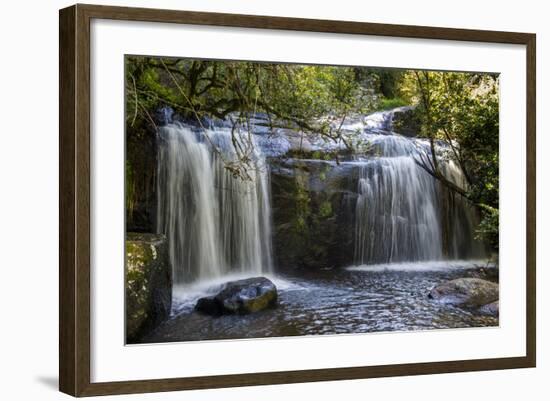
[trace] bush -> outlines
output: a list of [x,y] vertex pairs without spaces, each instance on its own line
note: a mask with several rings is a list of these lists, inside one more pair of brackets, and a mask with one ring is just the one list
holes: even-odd
[[394,98],[382,98],[377,108],[380,110],[387,110],[408,105],[406,101],[401,98],[398,97]]

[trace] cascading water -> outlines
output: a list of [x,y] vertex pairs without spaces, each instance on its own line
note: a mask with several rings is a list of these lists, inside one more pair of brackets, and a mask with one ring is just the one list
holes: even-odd
[[[226,169],[225,161],[236,161],[235,145],[230,128],[223,125],[206,130],[175,123],[161,127],[158,163],[158,230],[167,235],[175,285],[222,277],[230,272],[257,274],[272,272],[270,183],[264,152],[269,153],[265,136],[236,132],[237,141],[244,135],[253,145],[252,160],[247,179],[236,177]],[[473,237],[478,218],[474,210],[462,197],[453,194],[417,164],[418,152],[428,152],[429,146],[425,140],[399,135],[391,131],[393,111],[375,113],[360,121],[344,126],[345,131],[361,132],[361,138],[370,145],[370,150],[353,163],[358,166],[358,195],[355,207],[354,263],[359,265],[385,263],[479,258],[484,256],[482,247]],[[464,178],[459,168],[451,160],[441,164],[444,174],[457,185],[464,186]]]
[[253,150],[251,168],[247,169],[247,178],[236,177],[226,169],[225,161],[237,158],[233,145],[231,130],[227,128],[217,128],[210,130],[192,128],[178,123],[163,126],[159,132],[157,230],[167,235],[170,261],[172,266],[174,285],[181,285],[196,281],[218,278],[231,272],[257,274],[272,271],[269,178],[264,159],[259,152]]
[[[481,246],[473,237],[477,217],[472,207],[458,195],[454,195],[416,163],[420,152],[427,152],[429,146],[424,140],[401,136],[390,131],[392,112],[380,112],[365,120],[363,136],[370,143],[372,148],[368,156],[359,160],[358,198],[356,205],[355,244],[354,260],[357,265],[368,264],[483,257]],[[450,180],[463,185],[462,172],[450,161],[444,163],[444,172]]]
[[442,258],[441,229],[438,218],[437,199],[437,189],[433,179],[418,169],[412,157],[405,156],[383,157],[361,164],[359,180],[359,195],[356,208],[356,227],[355,260],[361,263],[373,263],[421,260],[436,260]]

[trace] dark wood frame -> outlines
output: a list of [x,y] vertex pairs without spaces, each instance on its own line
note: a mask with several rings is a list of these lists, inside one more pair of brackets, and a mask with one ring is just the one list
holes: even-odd
[[[61,10],[59,15],[60,37],[60,88],[59,118],[60,122],[59,222],[60,226],[59,359],[59,387],[61,391],[74,396],[85,396],[273,384],[443,373],[532,367],[536,366],[536,276],[535,265],[536,167],[535,163],[536,141],[535,127],[536,111],[536,34],[396,25],[244,15],[86,5],[79,4]],[[90,383],[90,22],[93,18],[117,20],[142,21],[234,27],[255,28],[400,37],[517,44],[526,46],[527,88],[527,200],[526,318],[526,356],[518,357],[405,364],[228,375],[94,383]]]

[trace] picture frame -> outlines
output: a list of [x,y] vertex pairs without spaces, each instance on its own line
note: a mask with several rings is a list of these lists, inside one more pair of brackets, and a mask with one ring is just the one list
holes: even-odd
[[[59,16],[59,47],[60,51],[59,84],[60,161],[59,218],[60,229],[59,270],[59,390],[73,396],[87,396],[230,387],[339,380],[535,367],[536,361],[536,128],[536,35],[528,33],[503,32],[325,20],[133,8],[78,4],[61,10]],[[91,184],[94,166],[91,161],[92,125],[92,101],[91,24],[93,20],[126,21],[145,23],[182,24],[195,26],[284,31],[290,35],[294,32],[307,32],[311,35],[335,34],[412,39],[432,39],[440,41],[473,42],[520,45],[525,47],[525,99],[526,181],[525,250],[525,355],[521,356],[359,366],[341,366],[328,368],[270,371],[258,371],[245,373],[112,381],[93,381],[91,376],[93,335],[91,327],[92,315],[92,252],[91,218],[93,206]]]

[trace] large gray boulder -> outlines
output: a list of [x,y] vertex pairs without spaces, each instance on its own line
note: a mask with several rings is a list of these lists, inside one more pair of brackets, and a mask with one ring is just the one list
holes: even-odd
[[499,296],[499,288],[498,284],[485,280],[477,278],[461,278],[445,282],[434,287],[429,293],[428,297],[443,303],[451,304],[463,307],[476,308],[486,305],[498,300]]
[[135,341],[169,317],[172,301],[172,275],[168,257],[166,239],[164,235],[156,234],[128,233],[126,239],[126,287],[125,291],[126,303],[126,335],[128,343]]
[[247,314],[274,307],[277,305],[277,289],[273,282],[264,277],[255,277],[252,278],[229,282],[224,285],[219,293],[214,296],[206,297],[199,299],[195,307],[197,311],[212,315],[235,314]]

